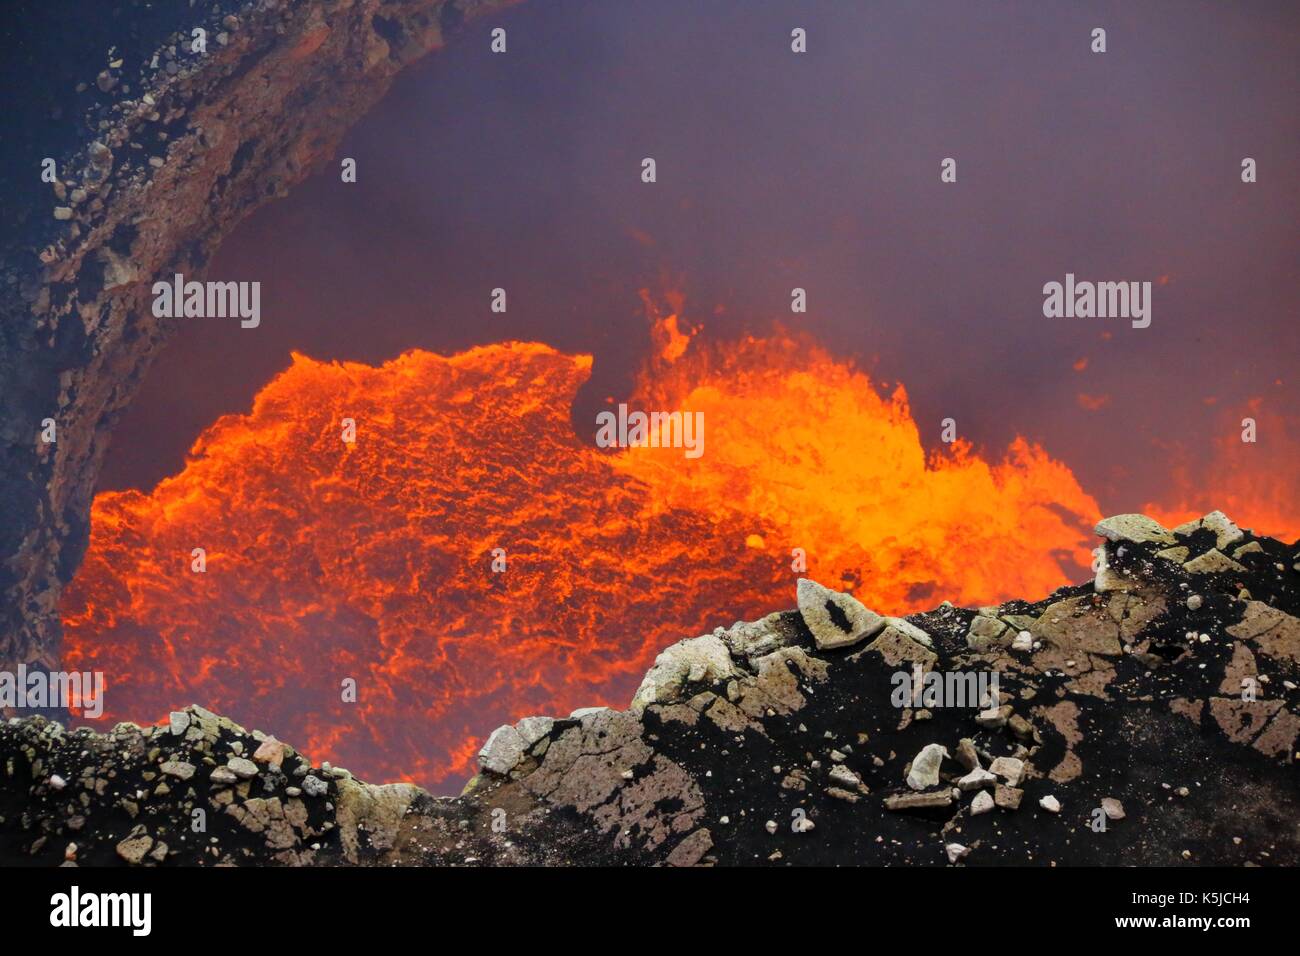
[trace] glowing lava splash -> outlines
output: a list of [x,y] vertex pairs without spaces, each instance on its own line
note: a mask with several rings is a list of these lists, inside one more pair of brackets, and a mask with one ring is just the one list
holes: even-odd
[[[670,447],[601,451],[571,424],[571,405],[592,361],[529,342],[489,345],[449,357],[413,350],[381,366],[319,362],[300,355],[257,395],[250,414],[223,416],[198,439],[184,470],[149,492],[103,493],[95,499],[90,550],[63,603],[66,666],[106,673],[105,721],[162,719],[168,711],[196,701],[375,780],[408,779],[447,792],[468,775],[476,745],[497,723],[601,703],[623,708],[657,651],[678,639],[793,605],[792,548],[806,552],[809,575],[887,612],[1044,594],[1084,576],[1099,508],[1066,467],[1023,439],[995,462],[962,445],[927,457],[902,387],[882,395],[866,374],[785,333],[707,346],[682,334],[671,316],[656,322],[657,351],[628,404],[641,409],[704,411],[706,454],[695,460]],[[343,442],[343,419],[356,421],[356,442]],[[206,571],[191,571],[196,547],[206,554]],[[493,549],[504,549],[505,571],[493,571]]]

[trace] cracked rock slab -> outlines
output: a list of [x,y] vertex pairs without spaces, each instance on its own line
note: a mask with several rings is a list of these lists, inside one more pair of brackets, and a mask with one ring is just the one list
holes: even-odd
[[1121,514],[1104,519],[1095,526],[1095,533],[1111,541],[1126,541],[1136,543],[1155,543],[1165,545],[1173,545],[1177,542],[1173,534],[1153,519],[1141,514]]
[[1240,623],[1226,628],[1227,633],[1239,639],[1253,642],[1263,654],[1276,659],[1300,662],[1300,620],[1279,609],[1259,601],[1249,601]]
[[1175,534],[1186,537],[1201,529],[1208,529],[1216,535],[1215,548],[1225,549],[1243,538],[1245,533],[1222,511],[1215,510],[1202,517],[1178,526],[1174,530]]
[[808,578],[800,578],[797,583],[797,601],[799,611],[819,650],[828,650],[851,646],[880,631],[886,624],[885,618],[868,609],[852,595],[833,591]]
[[479,765],[484,769],[500,774],[506,774],[518,764],[528,746],[524,738],[514,726],[504,724],[491,734],[478,754]]

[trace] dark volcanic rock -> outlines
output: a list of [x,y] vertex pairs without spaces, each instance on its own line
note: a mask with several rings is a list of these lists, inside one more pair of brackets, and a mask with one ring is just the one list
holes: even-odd
[[[820,652],[798,611],[787,611],[678,643],[660,654],[628,711],[589,709],[561,719],[530,718],[495,734],[484,748],[481,771],[458,798],[434,798],[408,784],[372,787],[337,769],[315,767],[291,748],[194,707],[156,729],[122,724],[105,736],[32,718],[0,725],[0,860],[159,865],[207,863],[512,865],[590,863],[758,865],[839,864],[1184,864],[1293,865],[1300,861],[1300,798],[1295,763],[1300,734],[1300,585],[1294,546],[1245,534],[1229,548],[1241,570],[1194,574],[1196,557],[1216,547],[1216,532],[1188,525],[1172,533],[1183,554],[1159,556],[1167,543],[1108,535],[1106,568],[1093,583],[1062,589],[1043,601],[977,609],[944,607],[889,624],[892,638]],[[975,684],[944,683],[946,697],[897,695],[900,678],[930,672],[939,680],[997,672],[997,702],[951,696]],[[906,783],[911,762],[933,745],[944,750],[937,785]],[[194,811],[203,810],[207,830],[194,833]]]

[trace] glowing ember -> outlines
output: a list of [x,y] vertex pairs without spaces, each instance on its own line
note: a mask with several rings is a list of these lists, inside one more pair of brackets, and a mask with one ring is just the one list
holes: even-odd
[[[410,779],[446,791],[467,775],[479,740],[496,725],[532,713],[560,713],[599,702],[624,707],[650,660],[668,642],[793,604],[792,548],[807,552],[808,574],[887,613],[1037,594],[1085,577],[1098,506],[1064,465],[1020,439],[1001,461],[987,461],[965,445],[928,459],[901,387],[882,397],[865,374],[786,334],[703,347],[669,316],[655,322],[657,354],[628,403],[641,408],[702,410],[708,423],[706,455],[692,460],[673,449],[637,448],[605,453],[572,427],[569,408],[592,363],[538,344],[504,343],[445,357],[414,350],[380,367],[316,362],[300,355],[257,396],[250,414],[222,417],[201,436],[184,471],[145,493],[105,493],[94,501],[92,546],[63,604],[68,667],[106,671],[105,721],[157,719],[193,701],[279,735],[372,779]],[[190,571],[194,548],[206,549],[206,572]],[[344,418],[356,420],[356,443],[341,440]],[[505,549],[506,572],[491,568],[496,548]],[[347,678],[356,680],[357,702],[342,699]]]

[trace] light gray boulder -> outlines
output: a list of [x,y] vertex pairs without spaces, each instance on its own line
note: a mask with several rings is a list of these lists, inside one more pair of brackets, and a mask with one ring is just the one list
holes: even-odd
[[515,727],[510,725],[500,726],[491,734],[478,755],[480,767],[499,774],[506,774],[517,765],[527,748],[525,741]]
[[727,645],[715,633],[677,642],[660,653],[645,676],[631,703],[631,710],[640,715],[649,704],[674,702],[679,699],[686,684],[727,680],[740,674],[732,659]]
[[939,773],[943,758],[949,757],[948,751],[941,745],[932,743],[924,747],[912,762],[911,768],[906,778],[906,783],[911,789],[919,791],[937,786],[939,782]]
[[1157,543],[1167,545],[1174,545],[1176,540],[1171,532],[1153,519],[1141,514],[1119,514],[1104,519],[1095,526],[1094,532],[1112,541],[1128,541],[1136,543]]
[[853,596],[831,590],[810,579],[802,578],[797,581],[797,600],[800,613],[812,635],[818,649],[825,650],[852,646],[882,630],[886,624],[886,619],[867,608]]

